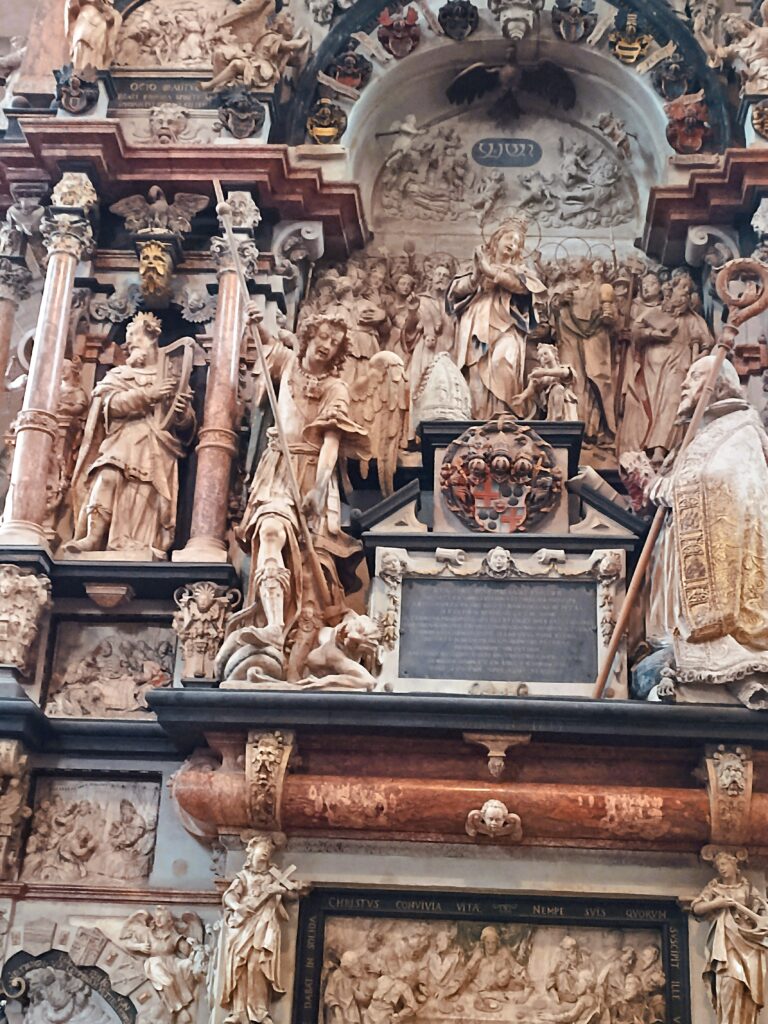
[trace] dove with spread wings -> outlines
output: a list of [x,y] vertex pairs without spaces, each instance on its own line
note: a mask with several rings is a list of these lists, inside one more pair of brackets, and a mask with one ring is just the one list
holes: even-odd
[[555,107],[560,106],[565,110],[573,109],[576,101],[576,91],[572,79],[562,68],[550,61],[543,61],[527,66],[516,63],[514,52],[510,52],[504,63],[493,64],[482,62],[477,62],[465,68],[454,77],[446,92],[449,102],[455,105],[470,104],[490,93],[498,93],[488,112],[499,124],[511,123],[524,113],[518,101],[518,93],[537,94]]
[[176,236],[191,231],[191,218],[209,204],[208,196],[189,193],[177,193],[172,203],[169,203],[162,188],[154,184],[148,191],[146,200],[142,195],[133,195],[118,201],[109,207],[110,211],[125,219],[125,227],[130,233],[168,232]]

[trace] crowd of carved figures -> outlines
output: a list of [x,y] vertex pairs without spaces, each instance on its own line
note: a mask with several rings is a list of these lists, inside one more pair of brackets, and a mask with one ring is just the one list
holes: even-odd
[[517,925],[442,925],[365,921],[365,927],[343,918],[327,925],[322,1024],[372,1024],[393,1019],[409,1020],[421,1014],[438,1020],[480,1014],[484,1020],[524,1020],[573,1024],[597,1020],[618,1024],[662,1024],[667,1018],[665,1003],[665,978],[658,944],[622,933],[589,935]]

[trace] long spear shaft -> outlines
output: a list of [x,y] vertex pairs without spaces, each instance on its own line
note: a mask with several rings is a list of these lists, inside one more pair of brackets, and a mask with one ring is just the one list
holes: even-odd
[[[294,503],[300,531],[306,551],[319,597],[324,608],[330,608],[332,601],[329,590],[302,507],[302,497],[290,455],[290,450],[277,405],[277,398],[260,332],[254,332],[251,324],[246,321],[246,332],[254,344],[259,358],[260,366],[278,437],[292,499]],[[249,301],[248,286],[231,224],[231,211],[225,202],[220,181],[214,177],[213,184],[217,202],[217,213],[223,228],[245,303]]]
[[[716,283],[718,293],[725,304],[737,307],[738,312],[729,311],[729,316],[716,347],[715,358],[678,452],[678,458],[693,439],[709,404],[720,370],[728,352],[732,350],[738,330],[742,324],[768,308],[768,267],[748,258],[732,260],[719,271]],[[593,689],[592,698],[602,699],[614,661],[639,595],[652,554],[668,511],[666,507],[660,505],[655,513],[622,606]],[[728,285],[735,274],[745,271],[759,278],[763,286],[757,297],[752,293],[736,299],[728,294]]]

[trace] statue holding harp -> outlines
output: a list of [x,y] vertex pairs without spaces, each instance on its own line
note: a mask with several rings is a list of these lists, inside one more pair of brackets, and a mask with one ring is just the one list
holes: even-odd
[[195,422],[189,386],[195,342],[187,337],[159,349],[160,321],[151,313],[138,313],[129,324],[126,334],[127,363],[111,369],[93,389],[91,406],[72,483],[75,538],[63,547],[65,555],[86,557],[100,551],[119,552],[130,559],[163,559],[174,540],[178,491],[178,464],[194,434]]

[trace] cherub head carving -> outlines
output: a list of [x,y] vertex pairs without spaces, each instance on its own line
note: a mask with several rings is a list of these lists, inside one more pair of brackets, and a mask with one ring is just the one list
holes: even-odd
[[519,841],[522,837],[522,826],[520,817],[516,814],[510,812],[504,803],[497,799],[492,798],[486,801],[479,810],[473,810],[469,812],[465,825],[467,834],[474,838],[479,835],[483,835],[493,839],[508,838],[514,841]]
[[190,112],[176,104],[169,103],[160,105],[151,109],[149,115],[149,124],[151,136],[161,145],[170,145],[178,143],[181,139],[188,125]]

